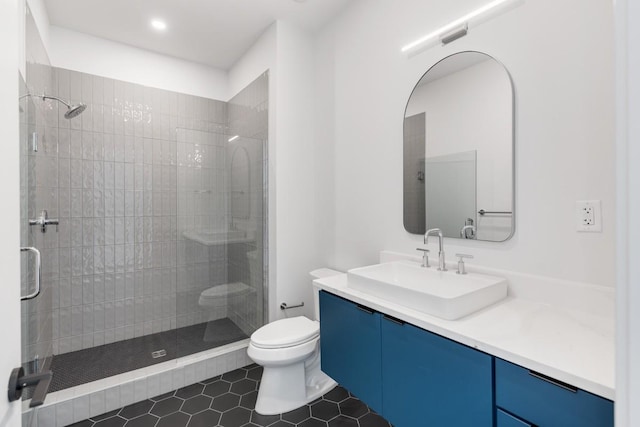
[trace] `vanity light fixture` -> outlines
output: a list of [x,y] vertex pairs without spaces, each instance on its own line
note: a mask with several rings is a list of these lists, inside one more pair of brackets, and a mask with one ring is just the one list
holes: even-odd
[[520,5],[525,2],[523,0],[494,0],[473,11],[426,35],[403,47],[401,51],[411,56],[431,47],[440,42],[444,45],[466,35],[470,26],[476,26]]
[[155,29],[159,31],[164,31],[167,29],[167,25],[164,21],[157,19],[153,19],[151,22],[151,26]]
[[228,142],[231,142],[239,138],[239,135],[236,135],[228,139]]

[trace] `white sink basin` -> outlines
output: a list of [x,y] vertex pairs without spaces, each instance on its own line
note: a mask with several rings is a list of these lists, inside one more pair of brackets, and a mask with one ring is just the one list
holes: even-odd
[[428,314],[447,320],[455,320],[500,301],[507,296],[507,282],[505,278],[474,273],[463,275],[456,274],[455,269],[444,272],[438,271],[435,267],[425,268],[414,262],[399,261],[352,269],[347,272],[348,279],[347,286],[385,300]]

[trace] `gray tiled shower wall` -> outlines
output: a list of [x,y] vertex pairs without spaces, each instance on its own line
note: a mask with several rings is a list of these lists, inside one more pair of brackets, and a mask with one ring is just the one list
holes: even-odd
[[[262,325],[262,276],[251,282],[245,254],[241,263],[244,277],[237,270],[234,279],[227,276],[227,245],[203,247],[183,239],[182,231],[189,227],[224,228],[231,218],[227,186],[226,103],[155,89],[62,69],[53,68],[50,94],[88,105],[87,111],[73,120],[63,119],[64,108],[52,102],[44,103],[52,118],[44,121],[39,152],[30,154],[30,175],[35,183],[35,200],[29,204],[31,217],[43,209],[61,220],[58,232],[50,229],[46,234],[30,231],[43,249],[44,271],[50,285],[52,331],[50,345],[57,354],[206,321],[210,313],[197,304],[199,293],[209,287],[232,280],[245,280],[261,291],[248,299],[233,299],[239,323],[246,321],[245,329]],[[250,143],[251,138],[241,138],[237,144],[251,145],[251,162],[260,166],[260,171],[253,173],[251,213],[235,222],[251,223],[259,240],[238,245],[249,245],[245,252],[262,246],[262,141]],[[258,113],[243,109],[248,114],[266,117],[266,111]],[[257,268],[262,267],[262,254],[260,250]],[[249,128],[255,128],[249,116]]]
[[[58,234],[51,233],[53,243],[45,250],[46,270],[59,279],[53,282],[53,352],[57,354],[167,330],[206,320],[205,315],[197,305],[181,304],[181,286],[190,286],[189,281],[178,281],[180,240],[178,233],[178,161],[191,161],[205,145],[215,146],[221,139],[200,144],[192,143],[189,159],[178,159],[177,128],[218,134],[225,131],[226,103],[152,88],[58,68],[53,68],[53,89],[56,95],[73,103],[84,102],[88,109],[74,120],[63,119],[64,108],[51,103],[51,108],[58,111],[57,129],[47,129],[51,139],[37,155],[36,171],[37,187],[48,188],[43,193],[51,196],[35,203],[49,209],[50,215],[61,219]],[[201,269],[189,270],[203,286],[215,285]],[[225,180],[225,165],[223,161],[217,165],[217,175],[212,180]],[[220,265],[225,265],[225,248],[213,255]],[[219,283],[226,280],[223,269],[216,278]],[[202,259],[201,265],[208,267],[209,259]],[[213,157],[225,154],[221,152],[213,151]]]

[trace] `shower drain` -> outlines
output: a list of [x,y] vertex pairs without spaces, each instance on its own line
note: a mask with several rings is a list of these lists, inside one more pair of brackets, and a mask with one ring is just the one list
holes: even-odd
[[167,354],[166,350],[162,349],[162,350],[153,351],[151,354],[154,359],[163,357],[167,355]]

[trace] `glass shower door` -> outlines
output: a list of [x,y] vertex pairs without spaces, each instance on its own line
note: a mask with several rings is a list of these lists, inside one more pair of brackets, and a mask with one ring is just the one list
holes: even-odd
[[178,258],[177,307],[178,347],[181,355],[196,353],[246,339],[258,328],[264,324],[264,217],[263,140],[197,130],[177,129],[178,196]]

